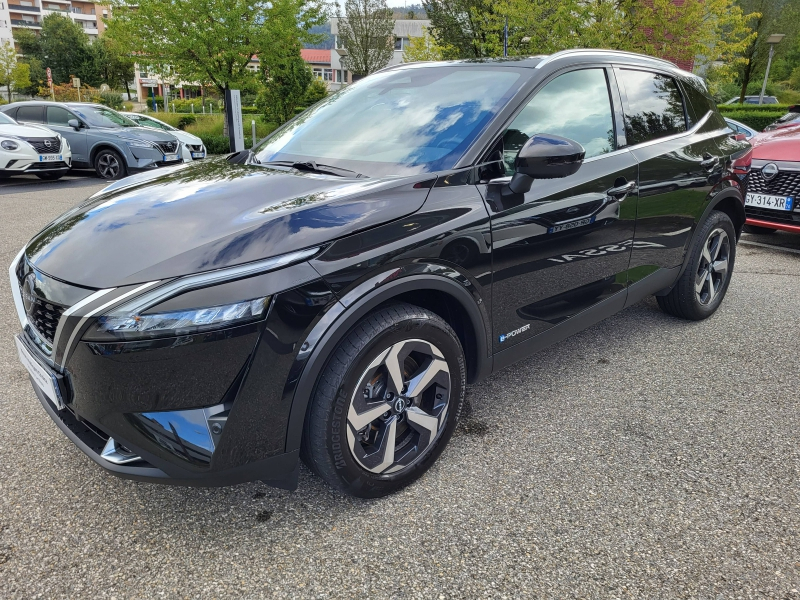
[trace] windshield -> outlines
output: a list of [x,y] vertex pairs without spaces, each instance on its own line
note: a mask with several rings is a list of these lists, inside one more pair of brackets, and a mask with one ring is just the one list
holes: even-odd
[[68,105],[74,112],[90,125],[100,127],[136,127],[137,125],[131,120],[110,108],[87,105]]
[[156,119],[149,117],[138,115],[135,117],[130,117],[131,119],[136,121],[140,126],[150,127],[170,131],[174,131],[177,129]]
[[262,163],[273,161],[309,161],[341,167],[371,176],[396,175],[445,170],[453,167],[488,123],[516,92],[523,80],[518,70],[494,67],[430,66],[374,74],[324,100],[262,142],[254,151]]
[[18,124],[12,118],[5,114],[1,112],[0,113],[0,124]]

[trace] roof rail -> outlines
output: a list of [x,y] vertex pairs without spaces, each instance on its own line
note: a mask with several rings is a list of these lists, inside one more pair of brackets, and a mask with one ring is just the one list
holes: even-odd
[[666,64],[673,68],[679,68],[676,64],[668,60],[641,54],[631,52],[616,50],[592,49],[586,49],[576,48],[561,51],[551,54],[535,66],[535,69],[539,69],[545,65],[558,59],[575,54],[582,55],[602,54],[603,55],[614,55],[622,57],[635,57],[641,59],[645,59]]

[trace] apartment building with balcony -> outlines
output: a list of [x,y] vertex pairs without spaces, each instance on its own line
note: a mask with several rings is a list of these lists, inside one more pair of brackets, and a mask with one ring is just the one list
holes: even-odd
[[8,0],[0,0],[0,40],[13,40],[14,32],[23,28],[37,31],[41,30],[42,19],[49,14],[56,13],[70,18],[84,30],[91,40],[95,39],[104,31],[104,24],[101,18],[109,16],[107,6],[79,0]]

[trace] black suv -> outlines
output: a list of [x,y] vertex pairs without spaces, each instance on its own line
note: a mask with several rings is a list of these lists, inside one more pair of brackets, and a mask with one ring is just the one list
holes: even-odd
[[733,139],[701,80],[665,61],[621,52],[581,50],[523,59],[408,64],[385,69],[325,99],[281,128],[250,152],[131,177],[110,186],[47,226],[19,253],[9,271],[23,331],[15,340],[41,403],[63,432],[97,463],[117,475],[146,481],[218,486],[256,479],[291,489],[297,484],[299,458],[337,489],[362,497],[382,496],[412,482],[433,464],[451,437],[463,407],[465,387],[654,293],[664,311],[684,319],[702,320],[718,309],[730,282],[737,240],[745,220],[737,161],[750,147]]

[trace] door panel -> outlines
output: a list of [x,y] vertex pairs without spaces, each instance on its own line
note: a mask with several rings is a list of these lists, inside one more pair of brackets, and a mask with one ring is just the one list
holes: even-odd
[[63,107],[53,106],[46,107],[45,119],[47,127],[61,134],[69,143],[71,150],[73,163],[78,162],[80,163],[88,161],[86,134],[84,128],[76,132],[67,122],[71,119],[81,120]]
[[[634,193],[611,196],[608,191],[637,181],[637,163],[628,151],[622,151],[587,161],[575,175],[564,179],[535,181],[532,188],[515,207],[492,213],[493,264],[494,350],[498,351],[542,332],[626,288],[626,277],[633,239],[637,200]],[[496,207],[503,183],[493,183],[483,187],[489,206]]]
[[625,116],[626,135],[633,155],[639,164],[639,196],[635,240],[631,258],[629,278],[633,283],[660,268],[671,268],[682,264],[695,227],[702,213],[711,190],[720,179],[722,171],[721,153],[715,141],[716,133],[696,124],[694,113],[690,112],[680,87],[672,76],[644,70],[616,68],[615,75],[620,88]]
[[501,147],[495,147],[502,153],[501,174],[511,175],[516,154],[531,136],[538,133],[559,135],[582,143],[587,157],[578,172],[566,178],[534,181],[530,191],[524,195],[510,193],[503,179],[481,186],[490,210],[493,246],[493,293],[494,351],[502,350],[541,333],[611,296],[625,291],[636,213],[635,189],[638,171],[637,162],[627,150],[615,151],[621,122],[615,125],[615,105],[610,94],[605,68],[599,66],[572,70],[558,75],[544,86],[520,111],[503,135]]

